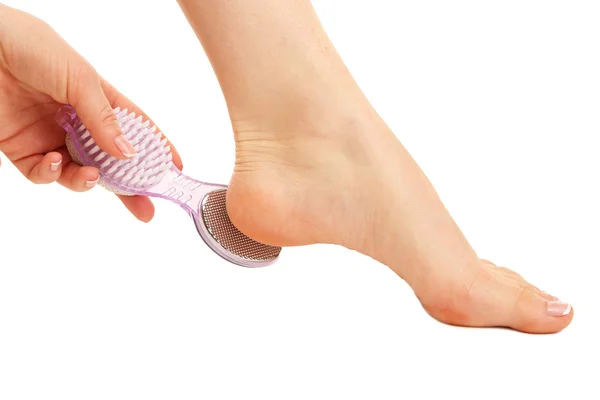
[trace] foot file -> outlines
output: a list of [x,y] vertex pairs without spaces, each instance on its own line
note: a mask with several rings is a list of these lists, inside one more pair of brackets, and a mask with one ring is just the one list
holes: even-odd
[[172,155],[166,139],[147,121],[126,109],[117,108],[113,110],[126,138],[136,150],[136,156],[126,160],[121,160],[111,156],[99,148],[77,115],[73,107],[66,105],[59,110],[56,117],[57,122],[66,132],[66,144],[73,161],[80,165],[93,166],[99,170],[99,184],[115,194],[133,196],[138,195],[166,199],[179,205],[190,215],[201,238],[217,255],[230,262],[243,267],[260,267],[270,265],[278,259],[281,248],[260,243],[244,235],[231,222],[226,211],[226,196],[227,186],[200,181],[184,175],[172,162]]

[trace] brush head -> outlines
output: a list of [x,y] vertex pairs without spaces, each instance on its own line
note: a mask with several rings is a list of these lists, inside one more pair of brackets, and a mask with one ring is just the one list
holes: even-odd
[[75,117],[71,122],[72,130],[66,137],[67,148],[74,161],[81,165],[93,166],[99,170],[99,183],[108,190],[121,195],[134,195],[143,193],[161,181],[165,173],[173,166],[170,148],[160,132],[141,116],[136,117],[134,112],[128,113],[127,109],[115,108],[114,111],[125,137],[136,150],[136,154],[131,158],[123,160],[109,155],[100,149],[79,118]]

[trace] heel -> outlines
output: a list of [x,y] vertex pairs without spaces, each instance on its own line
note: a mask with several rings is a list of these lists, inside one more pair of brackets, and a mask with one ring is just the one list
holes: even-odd
[[197,231],[208,246],[221,257],[239,266],[252,268],[268,266],[276,262],[281,251],[281,247],[270,246],[256,241],[245,235],[236,228],[230,220],[226,208],[226,199],[227,187],[220,185],[211,185],[211,191],[207,193],[201,202],[197,212],[192,215]]

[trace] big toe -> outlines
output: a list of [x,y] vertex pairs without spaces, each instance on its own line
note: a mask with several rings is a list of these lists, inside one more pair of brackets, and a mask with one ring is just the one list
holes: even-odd
[[471,287],[469,298],[471,303],[470,308],[475,311],[473,323],[480,326],[498,326],[507,327],[524,332],[533,333],[556,333],[568,326],[572,319],[574,312],[571,305],[541,293],[523,280],[519,282],[502,279],[495,275],[484,271],[478,277]]

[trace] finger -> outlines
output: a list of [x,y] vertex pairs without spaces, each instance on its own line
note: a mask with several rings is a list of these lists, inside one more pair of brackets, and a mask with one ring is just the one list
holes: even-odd
[[[59,106],[45,106],[36,107],[19,114],[15,119],[17,124],[24,124],[15,128],[19,130],[19,135],[13,135],[2,142],[3,151],[7,158],[13,161],[33,155],[41,155],[45,154],[50,150],[64,145],[64,131],[55,121],[54,116]],[[36,112],[45,114],[47,116],[33,115]],[[5,125],[10,122],[10,119],[1,122]]]
[[76,192],[85,192],[95,187],[98,182],[98,173],[95,168],[87,166],[82,167],[74,163],[70,163],[63,168],[63,173],[58,181],[60,184],[69,189]]
[[154,216],[155,209],[153,204],[151,200],[147,197],[143,196],[130,196],[116,195],[122,202],[129,211],[139,220],[143,222],[150,222]]
[[83,124],[89,131],[98,146],[109,154],[120,159],[132,158],[136,153],[134,148],[124,137],[116,116],[103,90],[100,78],[91,66],[85,66],[75,70],[70,78],[68,100],[77,113]]
[[77,192],[85,192],[95,187],[99,179],[99,174],[96,168],[89,166],[81,166],[71,161],[71,157],[65,147],[57,150],[63,157],[63,166],[61,175],[57,182],[68,189]]
[[[152,125],[156,125],[149,116],[129,99],[115,88],[108,82],[102,78],[100,78],[104,93],[112,107],[120,107],[136,113],[136,115],[143,115],[143,118],[149,121]],[[174,164],[182,171],[183,167],[181,158],[178,152],[172,143],[171,143],[167,137],[167,142],[171,149]],[[157,125],[157,131],[161,131],[160,130]]]
[[56,181],[60,177],[61,173],[62,155],[57,152],[51,152],[45,155],[37,154],[29,156],[13,161],[13,163],[20,172],[28,179],[35,184],[48,184]]
[[61,173],[62,155],[57,152],[51,152],[42,157],[42,158],[31,170],[28,176],[29,180],[36,184],[47,184],[55,182],[60,177]]
[[[82,167],[71,160],[71,157],[66,148],[62,147],[56,151],[63,155],[65,167],[62,175],[58,182],[60,184],[71,190],[79,192],[84,192],[89,190],[97,185],[99,178],[99,174],[97,169],[88,166]],[[148,222],[154,217],[154,205],[148,197],[142,196],[127,196],[117,195],[129,211],[138,219],[143,222]]]

